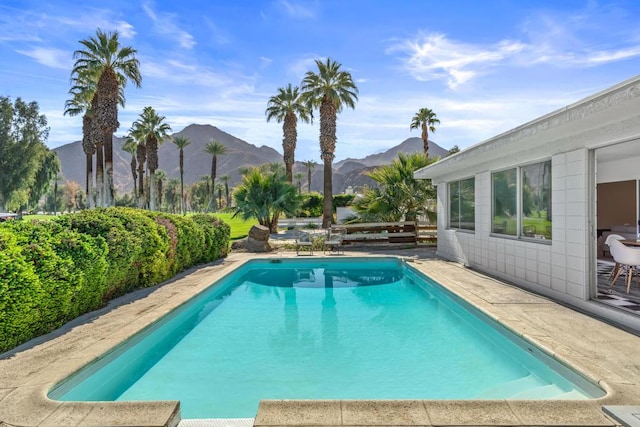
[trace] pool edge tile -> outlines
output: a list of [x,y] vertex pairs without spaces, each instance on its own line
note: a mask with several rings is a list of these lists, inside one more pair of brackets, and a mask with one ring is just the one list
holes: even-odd
[[378,426],[431,425],[430,419],[422,400],[342,400],[342,417],[343,425],[357,425]]
[[316,426],[320,425],[329,426],[338,426],[342,425],[342,409],[340,400],[261,400],[258,407],[257,413],[255,418],[254,427],[271,426]]

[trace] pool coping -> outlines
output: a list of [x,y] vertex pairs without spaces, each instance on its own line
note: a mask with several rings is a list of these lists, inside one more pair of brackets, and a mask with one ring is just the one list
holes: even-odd
[[[346,256],[403,256],[410,264],[518,335],[540,347],[553,357],[581,372],[608,392],[603,398],[578,401],[477,400],[463,401],[436,400],[328,401],[262,401],[256,415],[255,426],[296,425],[418,425],[422,426],[467,425],[535,425],[618,426],[601,409],[603,405],[640,405],[640,363],[636,357],[640,352],[640,338],[603,322],[512,285],[465,268],[458,264],[435,258],[432,252],[406,251],[407,257],[398,251],[349,251]],[[50,339],[43,340],[0,361],[0,421],[10,426],[177,426],[180,420],[180,404],[176,401],[140,402],[58,402],[47,398],[48,391],[59,382],[205,289],[213,282],[251,259],[295,257],[295,252],[281,252],[261,255],[235,252],[225,259],[190,271],[139,296],[132,294],[118,306],[88,316],[86,321],[67,327]]]

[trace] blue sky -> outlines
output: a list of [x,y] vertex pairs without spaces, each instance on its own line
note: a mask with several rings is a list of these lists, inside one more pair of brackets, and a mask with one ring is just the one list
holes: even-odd
[[[412,115],[421,107],[433,108],[441,122],[431,139],[443,147],[467,147],[604,89],[640,73],[640,2],[633,0],[607,1],[562,1],[488,0],[481,1],[371,0],[178,1],[4,0],[0,6],[0,94],[38,102],[51,127],[48,145],[54,147],[81,139],[81,118],[63,116],[64,103],[68,96],[70,71],[78,41],[94,35],[97,28],[119,31],[122,44],[137,48],[143,79],[142,88],[126,87],[126,108],[119,113],[121,126],[116,134],[124,136],[145,105],[153,106],[177,132],[192,123],[211,124],[253,144],[270,146],[281,152],[282,130],[279,123],[265,121],[267,99],[289,83],[299,84],[307,70],[315,70],[314,60],[328,57],[341,63],[359,85],[360,97],[355,110],[344,110],[338,117],[336,160],[381,152],[420,132],[408,130]],[[319,160],[318,121],[298,126],[297,160]]]

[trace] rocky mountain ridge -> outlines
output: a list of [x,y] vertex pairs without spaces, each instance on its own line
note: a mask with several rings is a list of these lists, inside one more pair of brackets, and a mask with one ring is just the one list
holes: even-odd
[[[212,140],[220,141],[227,149],[227,153],[218,157],[217,176],[229,175],[231,187],[241,181],[240,168],[258,166],[265,163],[283,162],[282,154],[270,147],[264,146],[258,147],[210,125],[193,124],[170,136],[183,136],[191,139],[191,144],[184,149],[184,161],[185,167],[184,176],[185,186],[190,185],[197,181],[204,175],[209,175],[211,167],[211,156],[204,152],[204,145]],[[373,184],[373,180],[364,175],[365,171],[384,164],[389,164],[400,152],[409,153],[422,151],[422,140],[416,136],[408,139],[384,152],[370,155],[360,159],[345,159],[334,164],[333,186],[335,194],[342,192],[348,187],[359,187]],[[65,180],[75,181],[84,186],[85,178],[85,157],[80,140],[54,149],[58,154],[61,164],[61,174]],[[121,149],[125,138],[114,137],[114,180],[118,193],[125,193],[131,191],[133,187],[130,166],[131,156]],[[179,178],[178,151],[173,143],[166,141],[159,146],[158,154],[160,169],[165,171],[168,177]],[[311,187],[312,191],[322,191],[323,179],[323,166],[319,158],[312,172]],[[430,156],[447,156],[447,151],[430,140]],[[294,171],[303,173],[302,186],[306,189],[307,177],[307,169],[301,162],[295,162]]]

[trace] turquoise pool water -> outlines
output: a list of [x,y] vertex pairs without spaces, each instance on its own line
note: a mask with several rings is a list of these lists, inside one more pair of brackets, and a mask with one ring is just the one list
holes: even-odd
[[65,401],[180,400],[183,418],[231,418],[254,417],[260,399],[581,399],[605,395],[599,388],[501,327],[402,261],[394,258],[309,259],[251,261],[112,352],[56,387],[50,394],[51,398]]

